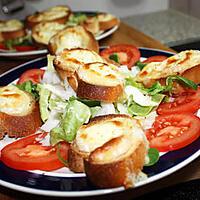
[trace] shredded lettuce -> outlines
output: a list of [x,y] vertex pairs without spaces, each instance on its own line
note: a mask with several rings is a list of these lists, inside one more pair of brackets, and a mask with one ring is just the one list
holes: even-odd
[[141,61],[137,61],[135,65],[141,70],[147,65],[146,63],[142,63]]
[[36,100],[40,99],[39,98],[38,84],[37,86],[37,84],[33,84],[31,81],[27,81],[21,84],[16,84],[15,86],[22,90],[27,92],[31,94],[35,99]]
[[134,116],[145,116],[149,114],[152,110],[154,107],[152,106],[142,106],[138,104],[133,101],[129,107],[128,108],[128,113]]
[[83,22],[87,19],[87,15],[83,13],[74,13],[74,14],[70,16],[68,21],[67,24],[69,26],[74,26],[78,25]]
[[81,102],[90,107],[94,107],[102,105],[101,104],[101,102],[99,101],[94,100],[84,99],[78,97],[72,96],[72,98],[71,96],[69,100],[71,101],[73,100],[77,100]]
[[25,35],[27,36],[21,37],[20,37],[13,39],[6,40],[4,43],[7,48],[11,50],[15,49],[14,46],[18,46],[27,45],[29,46],[33,44],[31,35],[29,34]]
[[154,95],[160,93],[171,92],[173,89],[173,82],[176,81],[180,83],[185,85],[185,86],[193,89],[196,90],[198,86],[197,85],[197,84],[190,80],[184,77],[178,76],[179,75],[175,75],[173,76],[168,76],[166,79],[166,83],[165,85],[161,85],[158,81],[153,84],[150,88],[145,88],[142,84],[135,81],[134,78],[130,77],[126,78],[126,80],[125,85],[127,86],[129,85],[137,88],[141,90],[145,93],[145,92],[149,94],[150,95]]
[[51,93],[50,91],[45,89],[44,87],[40,86],[40,90],[39,93],[40,97],[39,102],[40,112],[42,121],[44,122],[48,119],[50,111],[48,107],[49,103],[49,100]]
[[71,100],[73,101],[69,101],[64,115],[58,126],[54,128],[50,131],[51,141],[50,141],[52,145],[54,145],[61,141],[63,141],[72,142],[75,138],[77,131],[80,127],[82,125],[87,122],[91,116],[91,111],[89,107],[82,103],[76,100]]

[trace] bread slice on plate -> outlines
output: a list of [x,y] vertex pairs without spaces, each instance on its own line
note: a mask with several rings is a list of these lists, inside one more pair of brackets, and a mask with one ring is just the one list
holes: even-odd
[[111,28],[120,24],[120,20],[118,18],[111,14],[107,13],[98,13],[97,16],[97,18],[99,22],[99,29],[103,31],[107,30]]
[[135,183],[138,175],[139,176],[144,165],[145,157],[146,153],[146,149],[144,141],[137,137],[132,133],[128,133],[120,136],[109,141],[102,146],[93,151],[89,156],[89,158],[84,161],[85,171],[87,176],[92,183],[98,187],[103,188],[111,188],[116,187],[123,186],[127,188],[133,187]]
[[187,50],[179,53],[170,57],[167,59],[161,62],[153,62],[146,65],[140,72],[135,79],[139,82],[143,82],[142,83],[147,86],[151,86],[155,81],[162,80],[171,75],[179,75],[187,78],[193,81],[198,84],[200,83],[200,75],[199,77],[200,69],[200,51],[196,50]]
[[42,22],[33,27],[32,32],[32,37],[36,43],[40,44],[45,45],[47,46],[51,37],[57,33],[61,30],[65,28],[66,26],[65,24],[61,24],[57,22]]
[[32,95],[26,92],[19,89],[16,86],[10,85],[3,87],[0,88],[0,139],[1,137],[1,140],[6,133],[9,137],[13,137],[17,138],[25,136],[32,134],[39,128],[41,124],[41,120],[40,116],[39,107]]
[[98,62],[94,62],[96,63],[90,63],[78,68],[77,73],[78,86],[77,89],[77,96],[84,98],[93,100],[97,100],[107,102],[117,102],[119,99],[123,94],[124,80],[120,72],[119,72],[117,67],[111,64],[109,64]]
[[92,50],[98,53],[99,52],[99,48],[98,43],[95,39],[92,33],[91,33],[81,26],[77,26],[73,27],[68,27],[59,32],[50,39],[49,43],[48,48],[51,54],[55,55],[60,53],[65,49],[81,48],[85,48],[91,50]]
[[118,114],[116,115],[106,115],[93,118],[88,124],[81,126],[77,133],[76,139],[71,145],[69,153],[69,167],[74,171],[85,171],[88,177],[93,184],[99,187],[115,187],[122,186],[129,187],[134,185],[135,177],[141,172],[147,151],[148,145],[142,129],[137,120],[130,117],[131,116]]
[[100,28],[98,18],[95,16],[88,16],[87,19],[82,22],[81,25],[89,31],[94,35],[95,35],[95,36],[99,34]]
[[65,49],[55,57],[54,62],[54,66],[62,80],[68,79],[69,84],[71,85],[74,90],[76,90],[78,85],[77,79],[75,75],[75,73],[78,69],[79,67],[89,63],[96,62],[104,62],[104,59],[98,54],[94,51],[86,49],[81,48],[78,48],[74,49],[70,49],[72,50],[66,49]]
[[36,25],[42,22],[55,22],[63,24],[67,21],[71,13],[71,9],[67,6],[61,5],[57,5],[59,6],[55,6],[43,11],[34,13],[34,14],[27,16],[25,22],[26,22],[26,26],[31,29]]
[[0,42],[3,41],[10,39],[14,39],[16,38],[25,36],[26,34],[23,23],[21,21],[14,19],[10,20],[4,21],[0,21]]

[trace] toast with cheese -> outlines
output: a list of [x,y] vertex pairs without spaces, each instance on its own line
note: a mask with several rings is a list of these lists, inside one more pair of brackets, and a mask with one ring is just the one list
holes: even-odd
[[102,188],[110,188],[122,186],[126,188],[134,187],[138,176],[139,176],[144,165],[145,158],[146,152],[145,142],[141,138],[137,137],[132,133],[127,133],[123,135],[113,139],[109,141],[102,146],[93,151],[90,155],[88,159],[84,160],[85,171],[87,176],[92,183],[96,186]]
[[76,91],[78,85],[77,78],[75,75],[75,73],[78,69],[79,67],[89,63],[98,62],[104,62],[104,59],[98,54],[94,51],[86,49],[78,48],[74,49],[70,49],[72,50],[66,49],[65,49],[55,57],[54,62],[54,66],[62,80],[68,79],[68,81],[72,88]]
[[120,20],[113,15],[108,13],[99,13],[98,12],[97,17],[99,24],[99,29],[103,31],[107,30],[115,26],[120,24]]
[[199,77],[200,69],[200,51],[196,50],[186,50],[172,56],[161,62],[152,62],[146,65],[139,73],[136,77],[136,81],[141,82],[148,87],[150,86],[156,81],[162,80],[171,75],[179,75],[187,78],[193,81],[198,84],[200,83],[200,75]]
[[65,28],[66,26],[65,24],[61,24],[57,22],[42,22],[33,27],[32,32],[32,37],[36,43],[42,44],[44,45],[48,45],[50,38],[61,30]]
[[16,38],[25,36],[26,34],[23,23],[21,21],[14,19],[10,20],[4,21],[0,21],[0,41],[4,41],[10,39],[14,39]]
[[95,16],[88,16],[87,19],[82,22],[81,25],[89,31],[94,35],[95,35],[95,36],[99,34],[100,30],[99,22],[97,17]]
[[51,54],[55,55],[60,53],[61,52],[65,49],[82,48],[92,50],[98,53],[99,52],[99,48],[98,43],[95,39],[92,33],[91,33],[81,26],[76,26],[74,27],[68,27],[59,32],[50,39],[49,43],[48,48]]
[[39,128],[41,124],[41,120],[40,116],[39,107],[36,102],[32,95],[26,92],[19,89],[16,86],[10,85],[3,87],[0,88],[0,138],[2,139],[5,134],[6,134],[10,137],[14,137],[16,138],[26,136],[32,134]]
[[[76,172],[81,172],[85,171],[88,177],[92,182],[94,184],[100,187],[115,187],[124,185],[128,187],[134,183],[132,177],[139,173],[144,165],[144,161],[147,150],[148,145],[145,138],[143,131],[138,121],[134,119],[127,115],[119,115],[108,115],[96,117],[91,120],[88,124],[81,126],[77,133],[76,139],[71,145],[69,153],[69,168]],[[100,173],[101,180],[97,180]],[[111,180],[116,183],[115,185]],[[127,169],[125,172],[125,167]],[[112,173],[113,170],[115,174]],[[126,176],[130,175],[130,177]]]
[[66,23],[71,13],[71,9],[67,6],[57,5],[59,6],[55,6],[43,11],[34,13],[34,14],[27,16],[25,22],[27,27],[31,29],[36,25],[42,22],[56,22],[62,24]]
[[105,102],[117,102],[119,99],[123,94],[124,80],[121,74],[118,70],[118,69],[115,65],[98,62],[94,62],[94,63],[85,64],[84,66],[79,67],[76,73],[77,75],[78,84],[77,91],[77,96],[84,98],[93,100],[97,100]]

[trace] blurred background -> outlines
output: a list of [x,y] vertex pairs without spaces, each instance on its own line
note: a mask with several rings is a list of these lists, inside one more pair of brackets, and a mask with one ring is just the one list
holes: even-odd
[[0,19],[2,20],[12,18],[24,19],[25,16],[52,6],[62,4],[66,4],[70,6],[72,10],[91,11],[105,11],[113,14],[119,17],[124,22],[140,30],[146,34],[158,40],[164,44],[177,50],[184,50],[186,43],[188,48],[198,48],[200,45],[200,14],[199,10],[200,4],[200,0],[103,0],[99,1],[89,0],[23,0],[1,0]]

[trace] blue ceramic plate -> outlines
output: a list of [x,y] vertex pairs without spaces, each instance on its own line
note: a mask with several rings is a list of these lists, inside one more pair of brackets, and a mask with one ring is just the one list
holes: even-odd
[[[100,195],[118,192],[119,191],[123,191],[124,187],[105,189],[99,189],[90,184],[84,174],[75,174],[71,172],[66,168],[61,169],[53,172],[33,171],[20,171],[12,169],[6,166],[0,162],[0,185],[16,190],[34,194],[53,196],[74,197],[90,196],[95,195]],[[147,184],[160,179],[176,171],[185,166],[195,159],[200,155],[200,138],[194,142],[186,147],[172,152],[169,152],[161,156],[159,161],[154,166],[150,167],[145,167],[143,171],[148,175],[148,179],[144,181],[137,183],[135,187],[139,187],[143,185]],[[47,63],[46,56],[29,62],[19,66],[7,72],[0,76],[0,85],[2,86],[8,84],[18,78],[22,73],[28,69],[33,68],[38,68],[45,67]],[[154,49],[140,48],[142,57],[147,57],[155,55],[161,55],[170,56],[174,54],[168,52]],[[0,142],[1,147],[13,139],[6,138]]]

